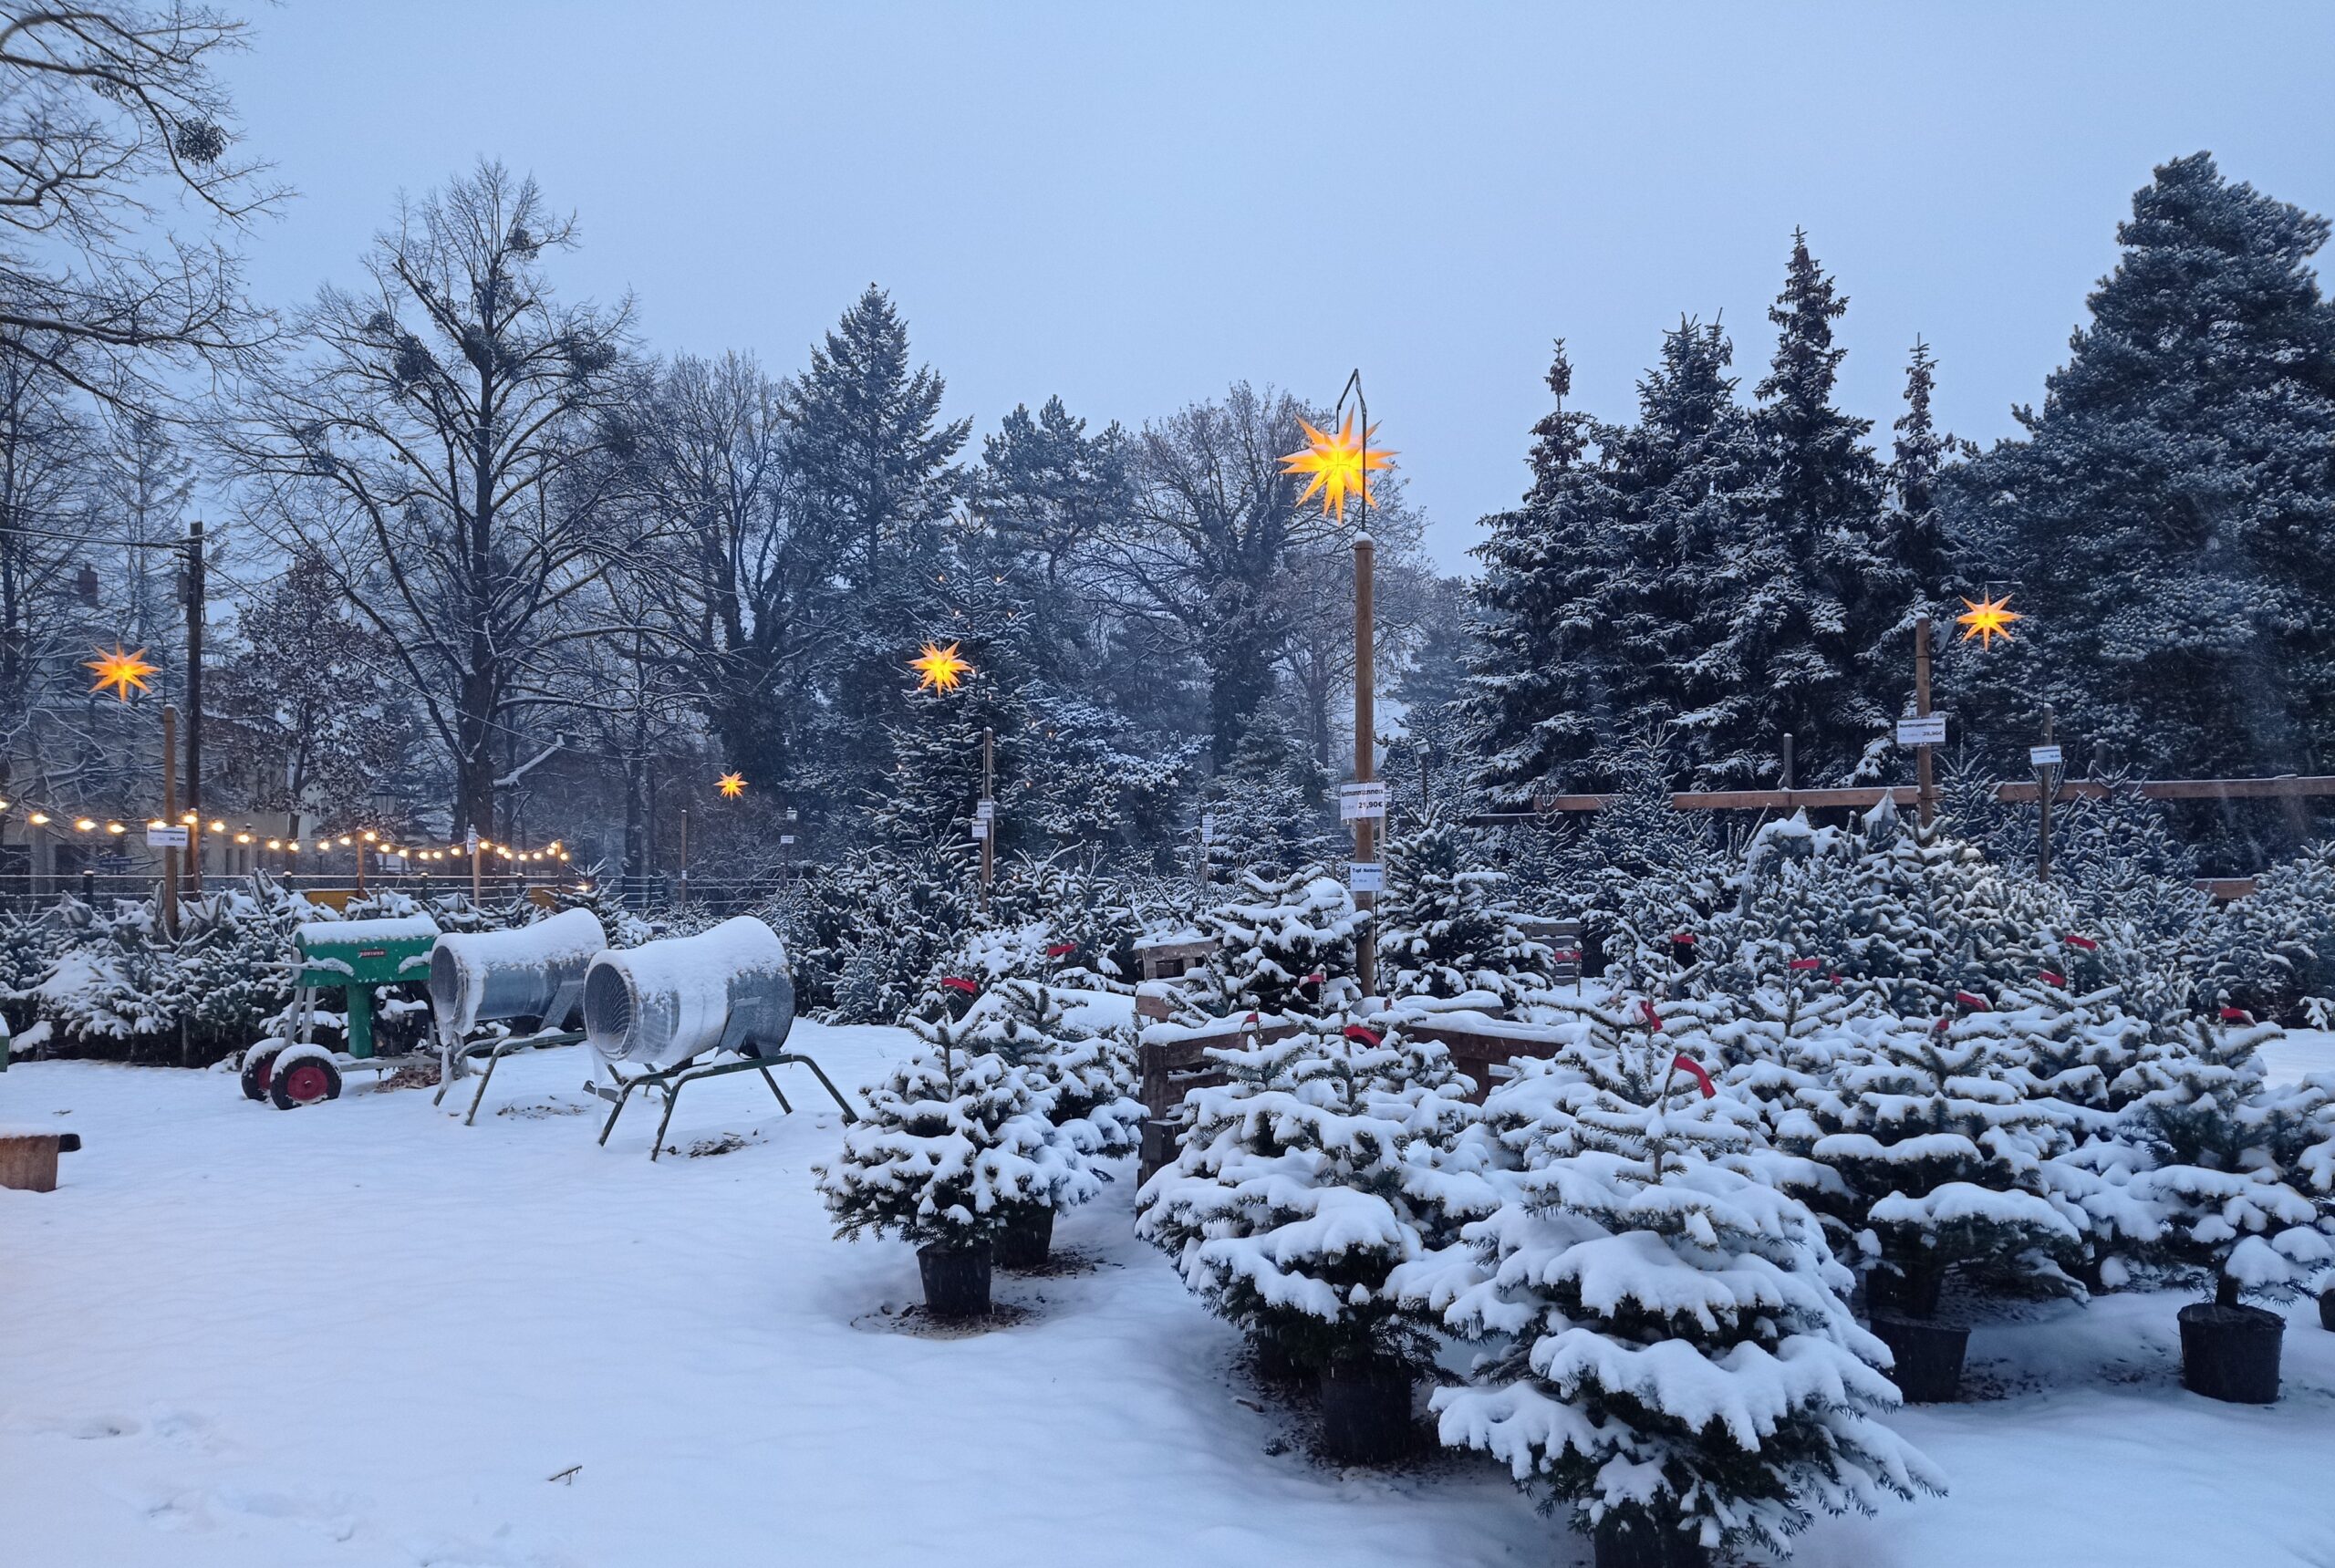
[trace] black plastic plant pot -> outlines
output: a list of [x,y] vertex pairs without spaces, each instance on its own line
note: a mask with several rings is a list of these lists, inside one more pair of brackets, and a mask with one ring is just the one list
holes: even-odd
[[992,1249],[987,1242],[971,1247],[950,1246],[936,1242],[918,1247],[918,1254],[928,1314],[938,1319],[961,1319],[985,1316],[991,1309]]
[[2178,1314],[2183,1353],[2183,1386],[2209,1397],[2233,1403],[2270,1404],[2278,1398],[2280,1356],[2285,1320],[2279,1314],[2258,1307],[2201,1303],[2183,1307]]
[[1320,1383],[1324,1450],[1328,1457],[1344,1462],[1375,1463],[1398,1459],[1410,1450],[1413,1439],[1411,1418],[1414,1376],[1409,1368],[1395,1362],[1372,1359],[1332,1361],[1323,1367]]
[[995,1244],[995,1266],[1009,1271],[1030,1271],[1044,1268],[1049,1257],[1055,1211],[1051,1206],[1032,1208],[1016,1213],[997,1238]]
[[1694,1532],[1661,1525],[1645,1512],[1632,1509],[1609,1511],[1595,1528],[1593,1536],[1594,1568],[1707,1568],[1710,1558]]
[[2318,1299],[2319,1319],[2322,1328],[2335,1333],[2335,1287],[2330,1287],[2319,1295]]
[[1894,1380],[1907,1403],[1944,1403],[1956,1401],[1970,1330],[1894,1314],[1876,1314],[1870,1319],[1873,1333],[1889,1345],[1894,1359]]

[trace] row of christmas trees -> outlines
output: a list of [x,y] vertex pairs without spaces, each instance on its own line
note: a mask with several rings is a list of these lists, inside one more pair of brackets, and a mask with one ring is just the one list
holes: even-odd
[[[1903,1394],[1952,1397],[1968,1322],[2007,1294],[2076,1296],[2184,1276],[2208,1288],[2180,1317],[2191,1386],[2226,1397],[2275,1398],[2278,1316],[2242,1302],[2313,1283],[2334,1255],[2335,1080],[2270,1086],[2257,1053],[2277,1031],[2219,1000],[2169,987],[2127,929],[2076,929],[2054,892],[1884,809],[1849,830],[1773,824],[1705,908],[1650,884],[1624,899],[1604,983],[1559,993],[1460,830],[1433,824],[1391,846],[1380,945],[1388,996],[1365,1001],[1351,979],[1362,915],[1330,877],[1253,878],[1199,919],[1221,950],[1173,989],[1184,1018],[1237,1033],[1211,1054],[1224,1081],[1191,1091],[1178,1115],[1177,1158],[1141,1189],[1137,1222],[1205,1303],[1251,1337],[1261,1365],[1318,1376],[1326,1442],[1344,1458],[1384,1456],[1407,1440],[1413,1388],[1452,1340],[1482,1346],[1469,1378],[1434,1396],[1442,1440],[1491,1454],[1597,1538],[1601,1562],[1692,1562],[1722,1546],[1780,1549],[1814,1516],[1941,1489],[1944,1478],[1884,1424]],[[842,1230],[898,1229],[945,1264],[1092,1192],[1105,1162],[1131,1145],[1136,1117],[1125,1042],[1072,1022],[1043,968],[1080,959],[1025,934],[1016,953],[956,957],[929,999],[924,1053],[896,1071],[822,1180]],[[1433,1034],[1488,1011],[1548,1042],[1498,1085],[1471,1085]]]

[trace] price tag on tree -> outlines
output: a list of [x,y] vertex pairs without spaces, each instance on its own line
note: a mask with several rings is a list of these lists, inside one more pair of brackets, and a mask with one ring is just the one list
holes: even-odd
[[150,826],[146,831],[146,842],[150,848],[186,848],[190,842],[190,829],[185,826]]
[[783,834],[779,836],[778,842],[782,846],[794,845],[797,840],[794,834]]
[[1946,714],[1933,713],[1925,716],[1900,718],[1896,726],[1896,742],[1900,746],[1941,745],[1946,742]]
[[2030,747],[2029,754],[2030,765],[2039,768],[2061,765],[2064,760],[2062,748],[2057,745]]
[[977,818],[970,824],[972,839],[976,842],[985,841],[989,836],[991,823],[986,819]]
[[1384,877],[1384,863],[1376,861],[1365,862],[1349,862],[1350,889],[1355,893],[1368,892],[1375,893],[1383,890]]
[[1212,814],[1204,814],[1200,819],[1200,837],[1203,845],[1211,845],[1216,842],[1217,829],[1217,817]]

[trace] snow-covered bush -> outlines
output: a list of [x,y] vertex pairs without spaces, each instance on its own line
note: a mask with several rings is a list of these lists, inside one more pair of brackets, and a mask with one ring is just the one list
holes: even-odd
[[1815,1215],[1766,1179],[1735,1124],[1690,1088],[1683,1106],[1657,1096],[1673,1053],[1650,1033],[1604,1064],[1581,1059],[1596,1086],[1560,1117],[1574,1130],[1573,1148],[1505,1179],[1509,1200],[1466,1229],[1458,1244],[1403,1269],[1394,1289],[1459,1333],[1493,1343],[1469,1387],[1440,1390],[1434,1398],[1446,1444],[1488,1451],[1586,1532],[1655,1543],[1644,1555],[1684,1562],[1698,1552],[1751,1545],[1780,1552],[1818,1510],[1873,1511],[1882,1500],[1944,1489],[1935,1469],[1875,1419],[1898,1405],[1884,1346],[1853,1323],[1843,1302],[1852,1276],[1833,1261]]
[[1135,1096],[1136,1072],[1132,1049],[1124,1036],[1084,1027],[1068,1017],[1061,993],[1041,981],[1017,978],[992,981],[964,1014],[954,1034],[969,1050],[994,1053],[1011,1064],[1029,1070],[1041,1088],[1043,1113],[1061,1135],[1064,1161],[1084,1169],[1134,1152],[1140,1143],[1144,1111]]
[[1506,1007],[1523,992],[1546,986],[1550,950],[1526,938],[1493,900],[1506,876],[1480,865],[1462,827],[1432,815],[1413,829],[1392,836],[1385,846],[1385,888],[1376,902],[1377,953],[1382,991],[1390,1000],[1416,996],[1449,999],[1473,992],[1486,992],[1493,1004]]
[[1472,1110],[1446,1087],[1402,1084],[1402,1055],[1356,1028],[1353,1038],[1322,1025],[1274,1041],[1209,1052],[1230,1077],[1225,1085],[1193,1090],[1187,1101],[1192,1120],[1176,1160],[1152,1177],[1138,1195],[1137,1233],[1163,1250],[1209,1310],[1307,1369],[1375,1362],[1416,1369],[1430,1360],[1433,1347],[1418,1314],[1388,1288],[1389,1275],[1449,1228],[1451,1189],[1436,1169],[1435,1151],[1450,1145]]

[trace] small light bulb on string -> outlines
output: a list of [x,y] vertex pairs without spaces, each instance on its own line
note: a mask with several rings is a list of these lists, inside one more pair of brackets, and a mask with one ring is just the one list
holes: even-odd
[[266,841],[266,847],[270,850],[279,850],[283,847],[281,840],[273,838]]
[[125,826],[119,822],[108,822],[107,830],[109,835],[120,836],[126,832]]
[[93,831],[97,825],[93,819],[84,817],[76,820],[74,825],[77,830],[82,832]]
[[221,820],[214,819],[209,825],[209,831],[215,833],[222,833],[225,831],[225,824]]
[[29,819],[34,826],[45,826],[52,820],[49,815],[44,812],[36,811],[31,815]]

